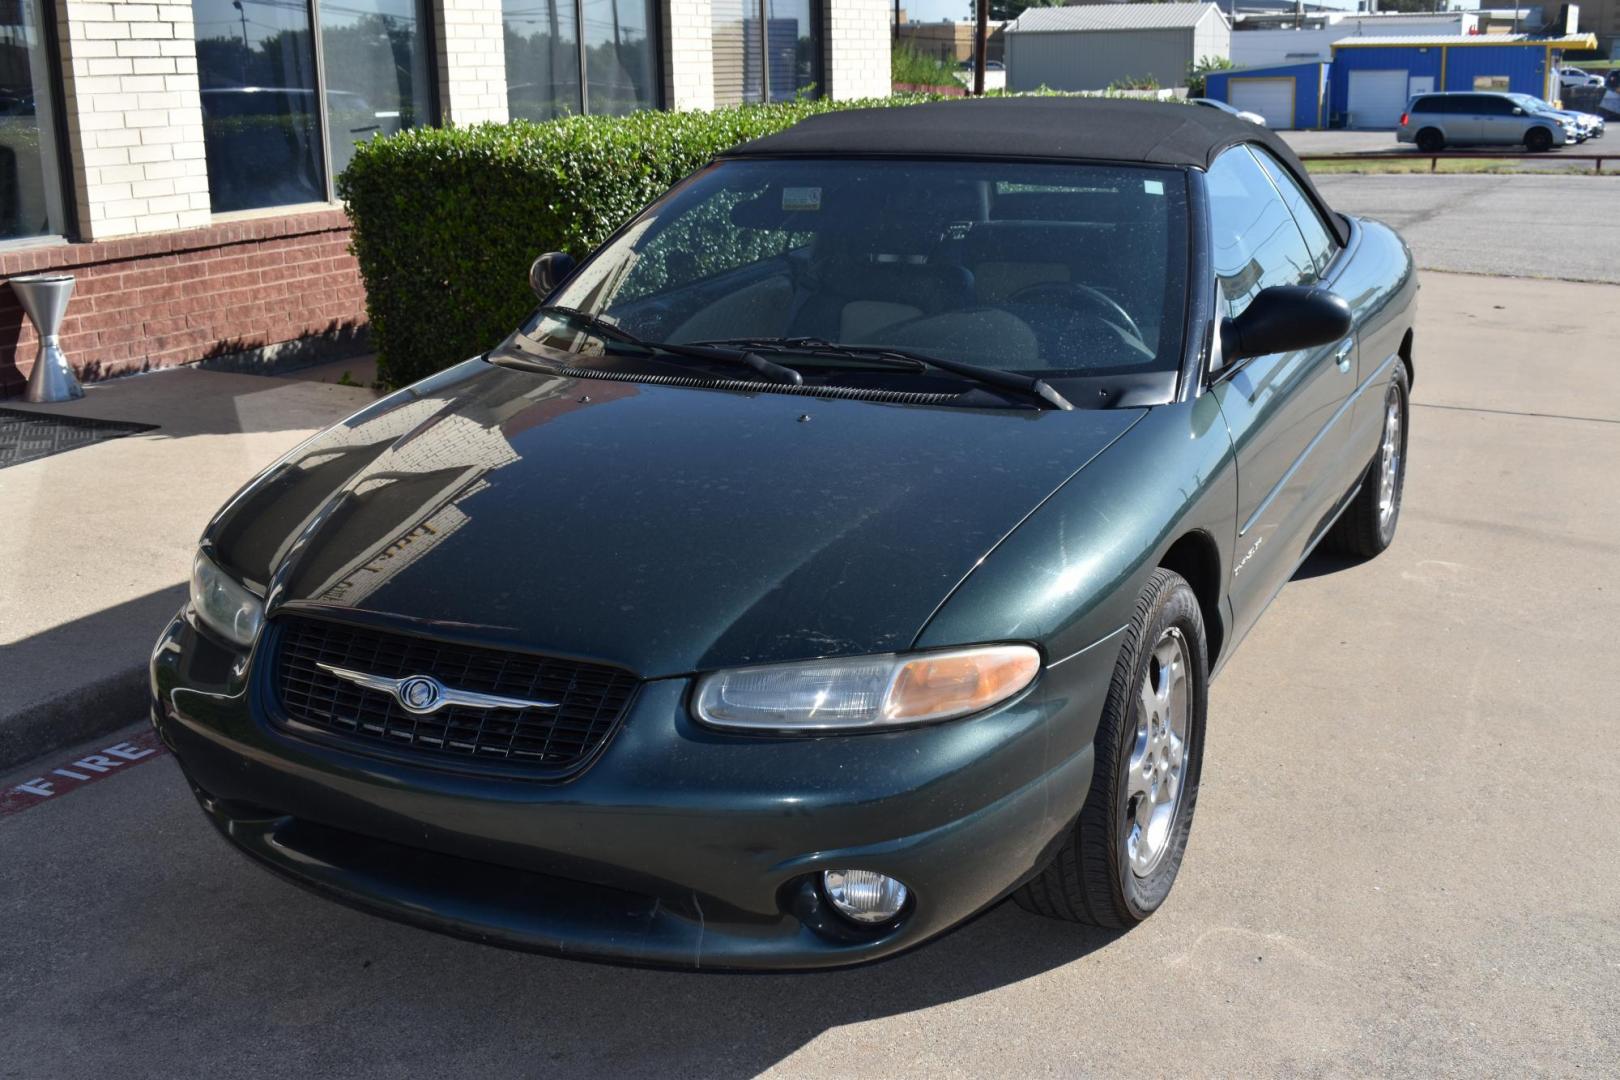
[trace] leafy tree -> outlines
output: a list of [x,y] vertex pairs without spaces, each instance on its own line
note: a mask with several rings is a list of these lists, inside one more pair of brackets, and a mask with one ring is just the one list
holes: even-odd
[[1230,58],[1212,55],[1206,55],[1189,65],[1187,72],[1187,92],[1189,97],[1200,97],[1205,95],[1207,74],[1217,71],[1232,69],[1235,65]]
[[[989,0],[989,21],[1004,21],[1016,18],[1029,8],[1038,7],[1058,7],[1065,6],[1065,0]],[[976,14],[976,5],[970,2],[969,7],[970,18]]]

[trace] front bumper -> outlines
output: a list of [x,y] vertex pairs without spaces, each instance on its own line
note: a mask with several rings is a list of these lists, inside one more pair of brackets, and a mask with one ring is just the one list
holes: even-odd
[[[1116,653],[1096,648],[1045,672],[1031,689],[1005,706],[968,720],[882,734],[796,738],[735,735],[708,730],[689,720],[685,678],[643,683],[618,731],[588,770],[564,783],[485,776],[390,760],[296,737],[272,725],[250,661],[199,631],[183,611],[161,636],[152,661],[152,716],[213,823],[239,850],[305,887],[376,914],[480,941],[566,956],[680,968],[777,970],[833,967],[877,959],[926,941],[996,902],[1039,869],[1077,815],[1091,783],[1093,737]],[[913,898],[898,918],[877,928],[857,928],[833,914],[815,884],[822,869],[872,868],[906,883]]]

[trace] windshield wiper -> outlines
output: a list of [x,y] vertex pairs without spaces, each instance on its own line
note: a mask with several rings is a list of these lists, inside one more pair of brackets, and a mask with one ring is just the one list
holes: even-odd
[[546,305],[539,309],[540,313],[563,318],[574,323],[603,338],[642,348],[654,353],[700,360],[741,364],[775,380],[793,385],[802,385],[803,375],[789,367],[772,362],[748,348],[729,348],[717,343],[680,344],[643,339],[600,317],[578,309],[561,305]]
[[811,355],[834,355],[855,358],[875,358],[911,362],[917,369],[932,368],[953,373],[982,384],[1019,391],[1038,398],[1061,411],[1074,410],[1073,404],[1043,379],[1015,372],[943,358],[913,350],[886,346],[835,342],[814,337],[722,339],[694,344],[712,346],[740,346],[750,349],[767,349]]

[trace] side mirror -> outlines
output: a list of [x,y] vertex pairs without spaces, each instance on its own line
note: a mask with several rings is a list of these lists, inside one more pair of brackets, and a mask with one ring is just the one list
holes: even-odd
[[1521,116],[1525,114],[1523,108],[1519,107],[1514,107],[1513,111],[1513,115],[1517,116]]
[[574,257],[562,252],[549,252],[539,256],[532,265],[529,274],[529,281],[532,289],[540,299],[545,300],[572,271],[575,265]]
[[1311,286],[1274,286],[1262,290],[1238,317],[1223,319],[1220,328],[1223,370],[1244,359],[1328,344],[1348,336],[1352,326],[1352,314],[1347,302],[1327,289]]

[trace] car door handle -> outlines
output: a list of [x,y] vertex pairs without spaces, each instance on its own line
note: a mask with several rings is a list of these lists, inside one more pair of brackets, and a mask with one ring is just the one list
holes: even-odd
[[1350,360],[1355,344],[1353,338],[1349,338],[1339,345],[1334,354],[1334,360],[1340,371],[1345,373],[1349,372],[1351,364]]

